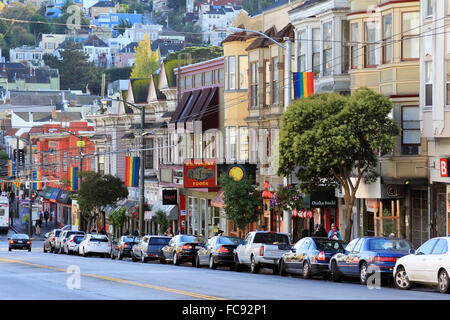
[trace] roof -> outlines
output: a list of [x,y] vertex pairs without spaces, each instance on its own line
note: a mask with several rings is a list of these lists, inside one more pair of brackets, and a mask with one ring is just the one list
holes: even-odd
[[[245,41],[249,39],[255,38],[257,35],[253,33],[248,33],[244,31],[240,32],[236,32],[227,36],[222,42],[222,44],[224,43],[236,41]],[[245,29],[245,26],[240,24],[238,28]]]
[[298,11],[305,8],[310,7],[318,3],[329,1],[330,0],[306,0],[305,2],[294,8],[290,10],[289,9],[289,13],[293,12]]
[[[248,51],[260,48],[268,47],[269,45],[273,43],[273,42],[266,38],[261,36],[260,36],[250,44],[245,50]],[[272,27],[265,31],[264,34],[272,38],[276,36],[277,32],[276,28],[277,27],[273,26]]]
[[115,3],[112,1],[100,1],[98,2],[91,7],[115,7]]
[[83,45],[86,46],[103,47],[108,47],[108,45],[101,39],[97,36],[96,35],[92,35],[88,37],[88,39],[83,42]]
[[119,51],[121,53],[135,53],[138,46],[138,42],[132,42],[130,43]]
[[[81,120],[82,116],[81,112],[56,112],[56,118],[52,118],[52,112],[32,112],[33,123],[34,122],[45,122],[52,121],[52,120],[56,122],[62,121],[66,121]],[[30,112],[16,112],[15,114],[24,120],[28,122],[30,121]]]

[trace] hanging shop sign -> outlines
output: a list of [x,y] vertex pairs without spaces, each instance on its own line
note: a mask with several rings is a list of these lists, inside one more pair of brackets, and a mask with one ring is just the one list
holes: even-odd
[[250,180],[252,183],[256,183],[256,164],[217,164],[217,175],[219,178],[222,173],[226,173],[229,176],[235,180],[233,181],[239,182],[246,178]]
[[440,176],[443,177],[449,177],[448,170],[448,165],[450,161],[449,161],[450,159],[448,158],[441,158],[440,161]]
[[175,189],[173,190],[162,190],[162,204],[165,205],[176,205],[178,204],[177,199],[177,190]]
[[184,162],[184,178],[183,176],[184,184],[184,188],[212,188],[217,187],[216,178],[216,165],[215,161],[193,160],[188,160]]

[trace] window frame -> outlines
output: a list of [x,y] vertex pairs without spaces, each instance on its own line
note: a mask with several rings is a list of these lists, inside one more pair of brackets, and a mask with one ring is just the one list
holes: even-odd
[[[392,12],[382,16],[382,27],[383,25],[382,32],[382,40],[383,44],[382,49],[382,64],[389,64],[393,62],[393,45],[392,43],[388,44],[386,42],[387,39],[392,39],[393,35],[393,14]],[[386,36],[385,23],[386,17],[390,17],[391,21],[390,23],[391,25],[391,31],[389,36]],[[387,60],[386,57],[387,48],[389,48],[390,46],[390,60]]]
[[[236,90],[236,56],[229,56],[227,57],[228,79],[227,84],[228,90]],[[234,67],[232,68],[230,67],[231,63],[230,62],[232,59],[234,62]]]
[[[249,85],[248,72],[248,56],[246,55],[239,55],[238,58],[238,71],[239,69],[238,78],[238,89],[241,90],[248,90]],[[242,73],[241,70],[241,63],[242,65],[241,59],[246,59],[246,62],[244,63],[246,66]],[[242,86],[241,83],[243,77],[245,80],[245,86]]]
[[[421,27],[420,20],[420,11],[406,11],[401,13],[401,27],[402,31],[401,36],[401,61],[416,61],[420,60],[420,39],[421,35],[420,28]],[[416,39],[419,43],[419,50],[418,57],[416,58],[405,58],[404,56],[405,52],[404,47],[404,41],[408,39]],[[408,32],[411,30],[419,30],[418,33],[410,34],[405,35],[404,24],[404,17],[406,14],[410,14],[411,13],[417,13],[418,15],[418,28],[411,29],[405,31]]]
[[[419,128],[417,129],[404,129],[404,110],[407,108],[416,108],[420,110],[419,106],[415,105],[405,105],[400,107],[401,115],[400,113],[401,119],[400,118],[401,132],[401,143],[402,149],[403,151],[403,146],[407,146],[412,147],[416,146],[419,147],[421,146],[420,140],[420,138],[418,143],[404,143],[404,131],[419,131],[419,137],[420,135],[420,120],[406,120],[409,121],[414,121],[419,122]],[[402,151],[402,155],[406,155],[403,153]],[[419,155],[417,154],[419,153],[415,154],[413,155]]]
[[[351,70],[358,69],[359,65],[359,32],[360,26],[359,22],[355,22],[350,24],[350,37],[351,41],[350,54],[350,66]],[[355,34],[353,27],[356,26],[356,40],[354,37],[354,32]],[[356,53],[356,66],[354,63],[354,53]]]
[[[364,24],[364,38],[365,42],[364,49],[364,68],[376,68],[378,67],[377,60],[377,52],[378,48],[376,47],[377,43],[376,34],[377,26],[376,26],[378,22],[377,21],[373,21],[369,22],[370,21],[365,21]],[[374,26],[375,31],[374,33],[375,37],[374,42],[369,42],[368,39],[368,32],[367,26],[368,28],[369,23],[375,24],[375,28]],[[373,50],[374,52],[375,64],[368,64],[368,50],[372,50],[371,48],[373,45],[375,49]]]

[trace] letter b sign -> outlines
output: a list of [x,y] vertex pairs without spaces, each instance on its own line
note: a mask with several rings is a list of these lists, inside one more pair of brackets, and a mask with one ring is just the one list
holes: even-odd
[[440,171],[441,177],[448,177],[448,159],[440,159]]

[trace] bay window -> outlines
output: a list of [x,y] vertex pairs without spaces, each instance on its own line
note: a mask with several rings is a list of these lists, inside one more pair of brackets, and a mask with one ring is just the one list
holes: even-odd
[[239,160],[244,161],[248,161],[249,151],[248,147],[249,145],[248,128],[246,127],[239,127],[239,145],[240,143],[239,152]]
[[238,60],[239,66],[239,89],[248,89],[248,56],[239,56],[239,62]]
[[313,28],[312,31],[312,70],[314,74],[314,76],[319,76],[320,74],[320,65],[321,67],[320,58],[320,28]]
[[299,45],[298,67],[298,72],[306,72],[306,54],[307,50],[306,35],[306,30],[301,30],[299,33],[299,37],[298,41]]
[[229,58],[228,56],[228,89],[231,90],[235,90],[236,88],[236,59],[234,56],[230,56]]
[[358,60],[359,52],[358,48],[359,44],[359,24],[357,23],[352,23],[351,26],[351,49],[350,47],[351,55],[351,68],[353,69],[357,69],[358,67]]
[[332,22],[328,22],[323,24],[323,75],[326,76],[331,75],[332,71],[332,41],[331,43],[332,37]]
[[417,155],[419,150],[417,149],[420,145],[420,130],[419,107],[417,106],[403,106],[402,109],[402,154],[411,155]]
[[364,50],[365,66],[366,68],[371,67],[376,67],[377,65],[377,56],[376,52],[377,48],[377,30],[378,30],[376,22],[366,22],[365,25],[365,40],[367,44],[365,46]]
[[388,14],[388,15],[383,16],[383,36],[382,36],[384,44],[383,45],[383,62],[384,64],[391,63],[392,61],[393,50],[392,39],[393,34],[392,25],[392,14]]
[[402,16],[402,59],[404,60],[419,59],[420,49],[420,12],[405,12]]
[[250,82],[251,80],[250,87],[250,98],[251,106],[253,107],[257,107],[258,105],[258,84],[259,80],[258,67],[258,62],[255,62],[250,64]]

